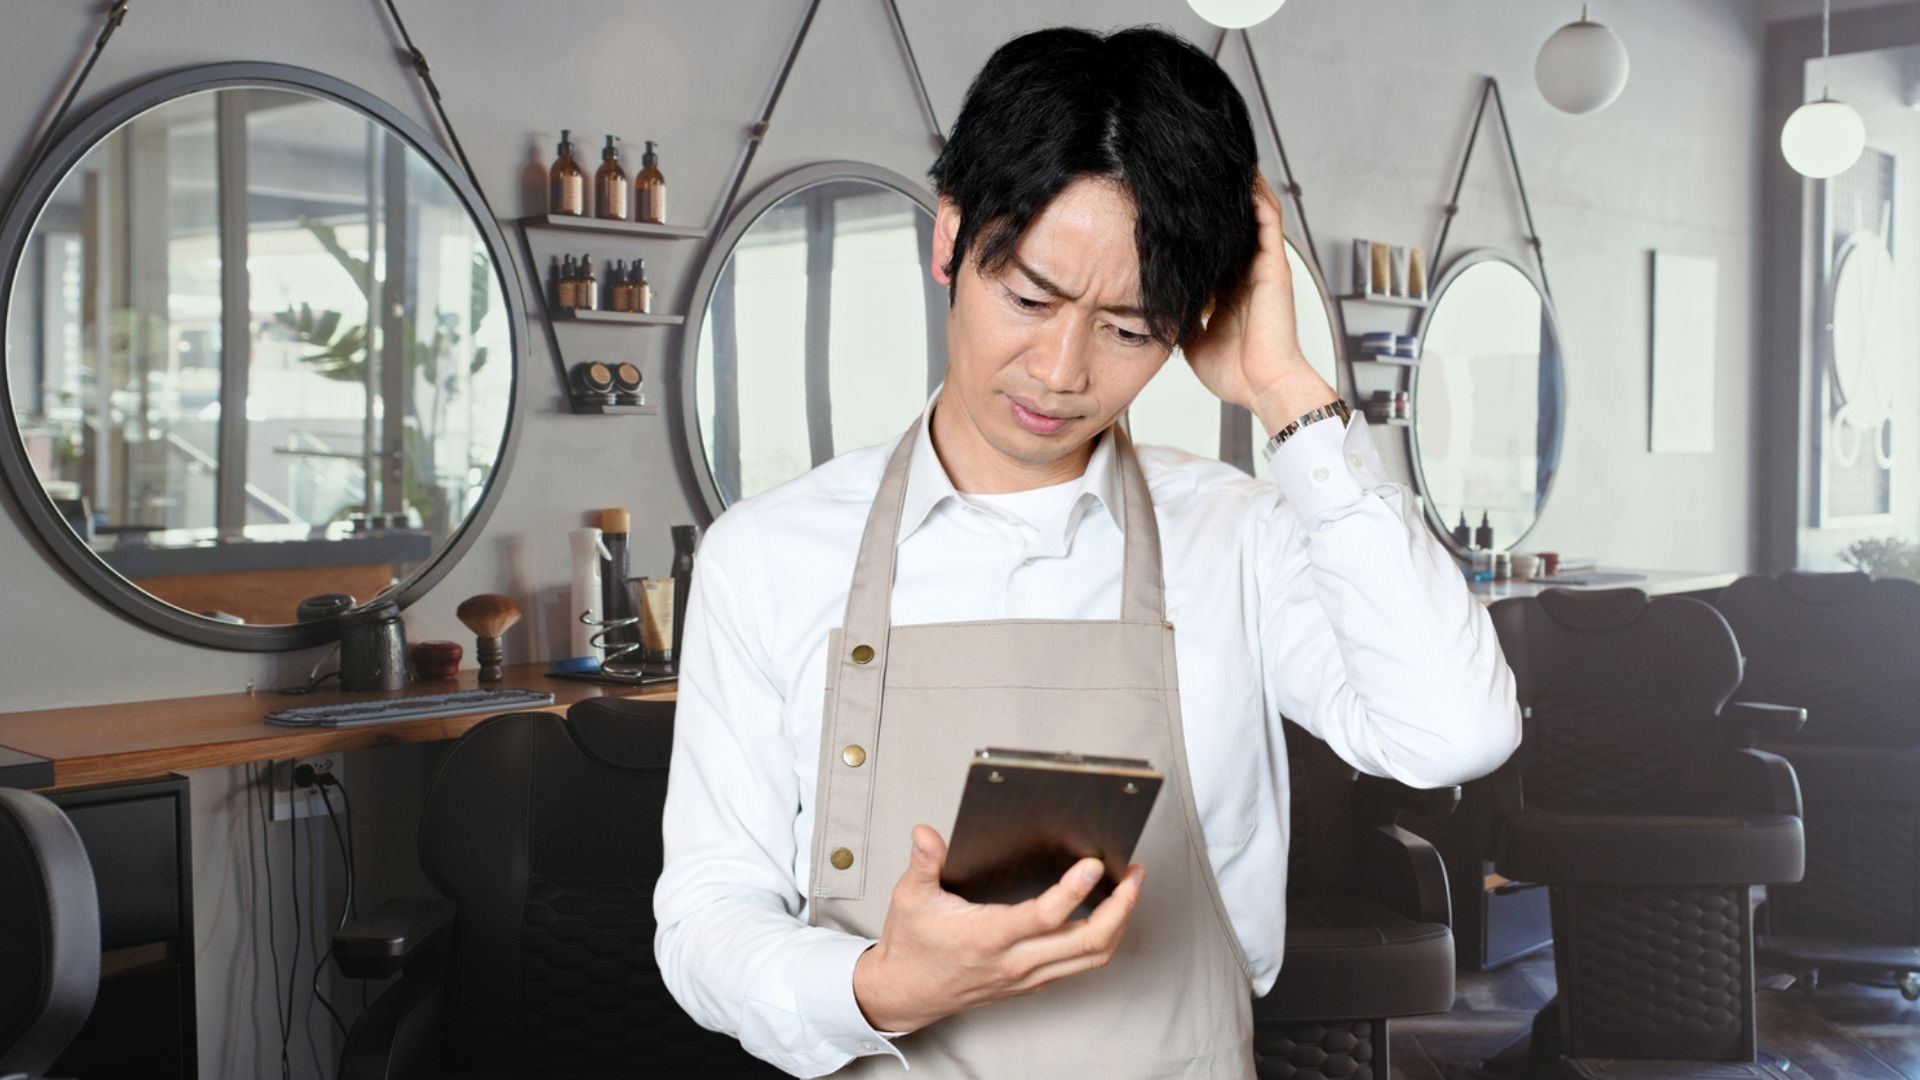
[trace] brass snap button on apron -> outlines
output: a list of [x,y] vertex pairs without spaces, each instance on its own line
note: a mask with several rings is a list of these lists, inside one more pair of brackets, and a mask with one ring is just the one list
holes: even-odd
[[835,869],[844,870],[850,868],[854,860],[853,856],[849,849],[842,847],[834,850],[830,855],[830,863]]
[[875,655],[874,650],[870,645],[861,644],[855,647],[852,651],[851,656],[855,663],[864,665],[870,662]]
[[851,767],[860,767],[866,759],[866,753],[863,748],[857,745],[849,745],[843,749],[842,756],[844,762]]

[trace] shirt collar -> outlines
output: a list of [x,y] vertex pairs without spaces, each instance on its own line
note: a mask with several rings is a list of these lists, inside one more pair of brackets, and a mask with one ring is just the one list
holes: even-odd
[[[959,495],[932,444],[930,432],[934,407],[944,386],[944,382],[931,393],[921,415],[909,464],[907,485],[903,500],[901,526],[896,543],[903,541],[919,529],[938,506],[950,498],[957,500]],[[1120,480],[1115,445],[1110,428],[1097,437],[1087,468],[1080,478],[1081,491],[1065,523],[1066,535],[1072,535],[1090,500],[1105,508],[1115,524],[1119,525]]]

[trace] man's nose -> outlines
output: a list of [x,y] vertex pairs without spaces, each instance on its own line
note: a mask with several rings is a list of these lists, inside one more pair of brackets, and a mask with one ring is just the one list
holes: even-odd
[[1088,387],[1089,366],[1085,355],[1088,335],[1076,319],[1063,315],[1051,321],[1044,333],[1045,337],[1030,354],[1029,373],[1055,394],[1076,394],[1084,392]]

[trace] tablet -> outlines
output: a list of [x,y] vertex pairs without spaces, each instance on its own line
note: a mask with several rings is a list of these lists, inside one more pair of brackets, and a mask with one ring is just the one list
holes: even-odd
[[1082,917],[1114,890],[1125,873],[1163,781],[1163,776],[1144,760],[996,748],[978,749],[970,766],[942,873],[942,887],[975,903],[1018,903],[1037,896],[1056,883],[1075,862],[1089,856],[1101,859],[1107,872],[1073,916]]

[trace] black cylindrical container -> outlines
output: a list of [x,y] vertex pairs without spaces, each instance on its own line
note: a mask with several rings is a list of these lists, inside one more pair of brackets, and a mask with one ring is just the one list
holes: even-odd
[[[610,508],[601,512],[602,539],[609,557],[602,561],[602,619],[607,622],[632,619],[636,612],[629,583],[630,567],[630,515],[626,509]],[[608,631],[604,639],[607,644],[636,643],[641,640],[638,622]]]
[[681,642],[694,565],[695,551],[699,542],[700,530],[696,525],[673,526],[671,532],[674,548],[674,556],[671,573],[674,583],[674,592],[671,646],[669,664],[672,671],[677,672],[681,657]]
[[404,689],[408,681],[408,659],[404,628],[397,605],[391,601],[377,601],[364,608],[343,614],[338,618],[341,631],[340,672],[342,689],[348,691],[390,691]]

